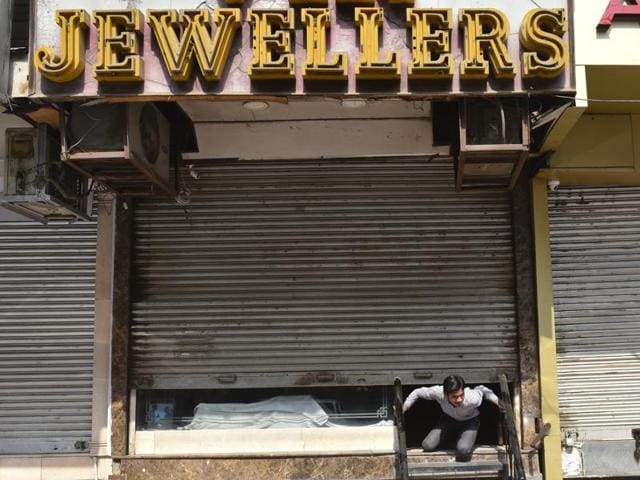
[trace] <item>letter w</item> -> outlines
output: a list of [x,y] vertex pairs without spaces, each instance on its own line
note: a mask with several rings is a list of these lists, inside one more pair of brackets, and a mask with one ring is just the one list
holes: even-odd
[[[192,74],[194,54],[204,78],[208,81],[219,81],[227,61],[235,33],[240,25],[241,11],[236,8],[214,10],[214,22],[216,26],[215,37],[211,39],[211,19],[209,10],[180,10],[180,20],[178,25],[178,15],[176,10],[151,10],[147,11],[148,23],[153,31],[171,78],[176,81],[187,81]],[[179,24],[183,27],[180,39],[176,32]]]

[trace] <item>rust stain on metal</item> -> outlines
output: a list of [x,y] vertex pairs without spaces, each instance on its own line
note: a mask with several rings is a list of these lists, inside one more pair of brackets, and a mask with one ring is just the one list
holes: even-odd
[[33,111],[26,114],[30,119],[37,123],[45,123],[56,129],[60,128],[59,127],[59,115],[58,111],[50,107],[44,107]]
[[338,373],[327,371],[322,371],[318,372],[308,372],[297,379],[293,384],[300,386],[306,386],[316,384],[323,384],[330,383],[345,384],[349,382],[349,377]]
[[313,373],[307,373],[295,380],[294,384],[300,386],[304,386],[309,385],[315,383],[315,374]]
[[232,384],[237,382],[237,375],[233,374],[228,374],[230,375],[222,375],[217,377],[218,382],[222,384]]
[[138,388],[150,387],[154,385],[154,380],[152,376],[150,375],[139,376],[136,385]]

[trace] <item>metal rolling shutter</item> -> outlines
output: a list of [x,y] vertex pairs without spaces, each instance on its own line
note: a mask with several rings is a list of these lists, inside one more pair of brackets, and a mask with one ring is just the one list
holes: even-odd
[[554,299],[556,324],[561,424],[562,428],[579,430],[582,439],[630,438],[630,428],[640,426],[640,188],[616,187],[570,187],[549,193],[549,202]]
[[0,454],[78,452],[74,445],[76,441],[90,442],[91,434],[92,378],[96,236],[96,223],[52,224],[45,226],[32,222],[0,222]]
[[470,381],[494,381],[498,370],[515,377],[517,366],[510,200],[506,192],[454,192],[452,162],[417,159],[329,161],[221,161],[197,167],[201,179],[190,182],[193,202],[186,212],[174,204],[150,200],[137,205],[135,217],[135,258],[131,342],[133,384],[140,388],[241,387],[335,384],[391,384],[397,374],[406,383],[440,382],[446,373],[460,373]]

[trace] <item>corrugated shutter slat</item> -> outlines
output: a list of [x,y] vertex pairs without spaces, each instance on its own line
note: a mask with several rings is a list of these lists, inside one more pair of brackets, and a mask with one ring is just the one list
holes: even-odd
[[90,442],[91,437],[91,413],[93,358],[96,227],[94,222],[67,224],[52,223],[46,226],[31,222],[1,222],[0,227],[0,454],[36,454],[78,452],[74,445],[78,441]]
[[561,427],[582,432],[582,438],[603,439],[622,437],[630,439],[630,429],[640,427],[640,330],[640,188],[620,187],[563,187],[549,195],[552,265],[557,342]]
[[135,271],[131,337],[133,383],[139,387],[168,388],[204,388],[277,387],[319,384],[326,378],[332,385],[391,384],[397,374],[407,383],[422,383],[427,371],[437,383],[445,373],[460,373],[471,381],[492,381],[499,370],[515,376],[516,367],[511,216],[508,195],[504,192],[454,192],[452,162],[417,159],[300,161],[224,161],[196,167],[201,179],[189,181],[191,204],[187,209],[153,200],[138,203],[135,215]]

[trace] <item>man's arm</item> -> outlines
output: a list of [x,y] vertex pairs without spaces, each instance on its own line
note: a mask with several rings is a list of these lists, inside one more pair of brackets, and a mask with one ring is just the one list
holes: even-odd
[[442,397],[442,386],[434,386],[432,387],[424,387],[413,390],[408,396],[403,405],[403,412],[406,412],[418,399],[431,400],[440,400]]
[[490,389],[482,385],[475,387],[474,389],[482,394],[484,398],[493,403],[497,406],[502,409],[503,407],[502,403],[498,396]]

